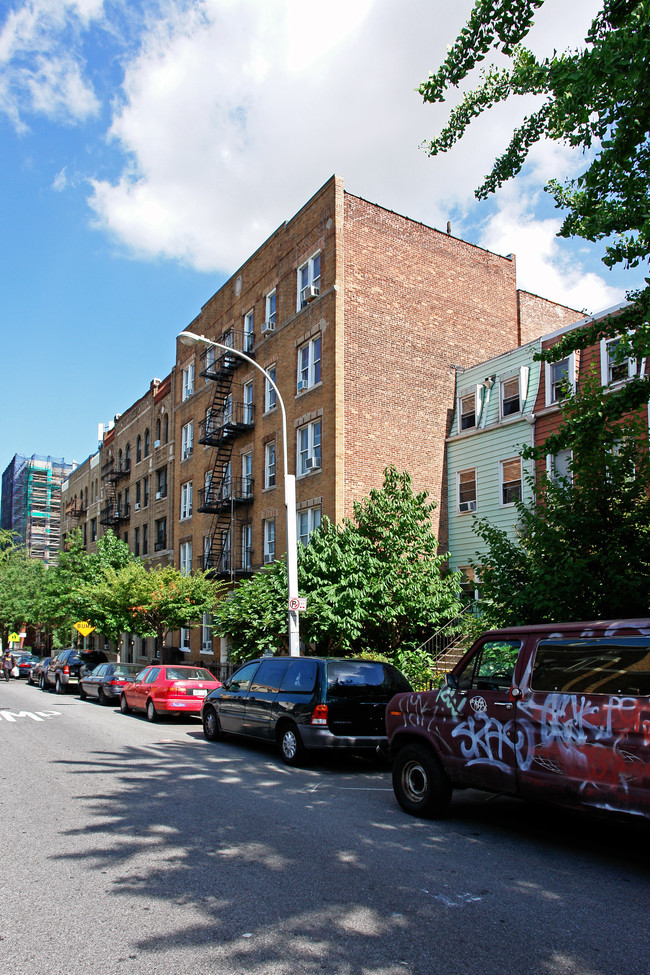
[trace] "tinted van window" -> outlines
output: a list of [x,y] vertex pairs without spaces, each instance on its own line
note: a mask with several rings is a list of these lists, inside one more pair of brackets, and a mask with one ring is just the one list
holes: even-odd
[[288,661],[280,659],[270,659],[262,662],[255,675],[254,681],[250,684],[250,691],[253,692],[273,693],[278,691],[281,685],[283,678],[288,666]]
[[316,661],[308,659],[302,658],[291,661],[284,675],[281,686],[281,690],[285,692],[304,693],[312,693],[315,688],[318,671],[318,666]]
[[228,684],[228,690],[233,691],[247,691],[251,680],[258,666],[258,662],[254,662],[244,666],[234,674]]
[[330,661],[327,668],[328,696],[342,697],[385,698],[386,693],[394,693],[411,690],[410,686],[397,670],[382,663],[366,661]]
[[646,638],[619,638],[610,640],[562,641],[540,641],[537,649],[531,683],[531,688],[536,691],[575,693],[583,692],[609,694],[626,694],[634,696],[650,696],[650,640]]

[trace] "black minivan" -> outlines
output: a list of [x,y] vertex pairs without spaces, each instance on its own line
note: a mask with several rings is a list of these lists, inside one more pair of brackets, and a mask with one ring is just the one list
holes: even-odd
[[283,760],[290,765],[299,765],[306,749],[346,748],[351,750],[372,749],[386,745],[385,706],[394,694],[413,690],[404,675],[393,665],[379,661],[341,658],[297,657],[277,656],[248,661],[225,683],[206,697],[202,711],[203,732],[208,740],[215,741],[229,733],[278,742]]

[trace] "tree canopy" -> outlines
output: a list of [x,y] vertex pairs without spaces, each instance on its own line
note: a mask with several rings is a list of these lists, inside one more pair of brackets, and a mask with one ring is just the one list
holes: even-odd
[[[541,106],[523,120],[475,196],[482,200],[519,173],[532,147],[544,137],[585,150],[583,171],[575,178],[562,183],[551,179],[546,188],[565,215],[558,235],[605,242],[604,263],[609,267],[620,265],[627,269],[647,264],[650,245],[650,0],[606,0],[587,32],[584,48],[539,59],[522,45],[544,0],[477,0],[470,18],[441,67],[419,86],[425,102],[443,102],[449,89],[458,86],[489,53],[499,51],[509,59],[508,67],[482,67],[480,84],[463,97],[440,134],[424,146],[431,156],[450,150],[474,119],[496,104],[518,95],[541,95]],[[644,288],[627,292],[632,305],[616,318],[605,318],[585,328],[573,331],[541,356],[556,362],[574,348],[583,348],[606,336],[621,334],[626,338],[621,351],[635,356],[639,362],[650,352],[650,280],[646,275]],[[621,416],[650,399],[650,378],[641,374],[603,399],[603,409],[611,416]]]

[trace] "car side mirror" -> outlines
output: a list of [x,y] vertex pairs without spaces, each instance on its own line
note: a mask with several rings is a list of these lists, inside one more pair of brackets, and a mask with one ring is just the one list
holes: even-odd
[[227,679],[223,681],[221,686],[225,689],[229,691],[231,684],[231,679]]
[[459,689],[458,688],[458,680],[456,676],[450,673],[449,672],[446,676],[445,682],[447,686],[455,690]]

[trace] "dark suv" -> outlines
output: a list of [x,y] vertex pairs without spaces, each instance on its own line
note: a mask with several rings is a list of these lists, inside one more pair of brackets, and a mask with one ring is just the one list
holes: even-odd
[[217,690],[211,692],[205,699],[202,711],[204,735],[212,742],[229,733],[276,742],[286,764],[299,765],[305,749],[347,748],[352,750],[371,749],[387,745],[384,716],[387,703],[395,693],[411,691],[411,687],[403,674],[392,665],[378,661],[336,658],[296,657],[266,657],[245,664]]
[[41,687],[48,690],[53,686],[57,694],[64,694],[69,687],[77,687],[81,676],[90,671],[99,664],[107,662],[108,658],[103,651],[80,651],[74,648],[61,651],[51,659],[47,667],[43,672]]

